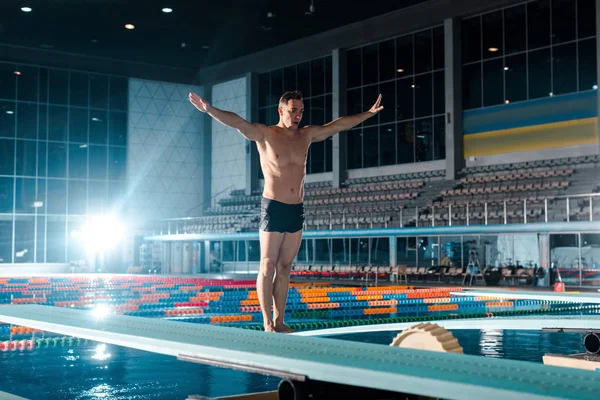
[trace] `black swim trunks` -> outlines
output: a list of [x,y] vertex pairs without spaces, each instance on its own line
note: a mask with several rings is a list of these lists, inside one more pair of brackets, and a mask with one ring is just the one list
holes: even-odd
[[289,204],[262,197],[261,202],[261,209],[260,230],[267,232],[284,232],[293,233],[302,230],[304,221],[305,214],[304,203],[293,204]]

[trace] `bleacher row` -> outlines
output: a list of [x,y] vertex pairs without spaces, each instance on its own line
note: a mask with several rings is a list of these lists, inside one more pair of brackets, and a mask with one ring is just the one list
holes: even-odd
[[[523,222],[525,215],[529,221],[544,221],[548,205],[548,221],[590,219],[589,199],[572,199],[568,217],[566,211],[564,196],[599,192],[600,159],[597,155],[464,168],[456,181],[444,181],[445,171],[431,171],[363,178],[347,179],[342,188],[333,188],[330,181],[306,183],[305,188],[306,229],[340,228],[405,226],[431,224],[446,225],[452,219],[452,224],[483,223],[487,219],[487,223],[502,222],[514,223]],[[234,226],[237,232],[258,230],[261,188],[248,197],[243,190],[233,190],[228,198],[221,199],[218,206],[206,209],[204,214],[218,219],[190,226],[200,232],[219,230],[222,224]],[[227,222],[230,216],[241,217],[245,222]],[[592,209],[593,215],[600,214],[600,204]]]

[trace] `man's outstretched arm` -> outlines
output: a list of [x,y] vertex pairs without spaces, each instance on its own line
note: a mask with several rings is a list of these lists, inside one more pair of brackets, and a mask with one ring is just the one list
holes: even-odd
[[235,129],[247,139],[253,141],[261,141],[264,136],[265,125],[251,123],[234,113],[213,107],[205,99],[194,93],[189,93],[189,101],[200,111],[206,113],[216,120],[224,125]]
[[322,141],[342,131],[346,131],[361,123],[367,119],[377,114],[384,107],[380,105],[382,97],[380,93],[374,105],[367,111],[359,114],[341,117],[322,126],[311,126],[306,129],[310,129],[310,134],[312,138],[312,142],[317,142]]

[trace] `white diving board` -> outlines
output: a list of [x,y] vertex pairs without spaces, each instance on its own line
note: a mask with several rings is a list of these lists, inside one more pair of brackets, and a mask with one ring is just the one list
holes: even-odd
[[541,364],[450,353],[442,353],[323,338],[306,337],[233,328],[120,315],[110,315],[100,320],[88,311],[38,305],[0,305],[0,321],[116,345],[128,347],[229,368],[262,373],[299,380],[304,379],[448,399],[525,399],[529,400],[560,399],[597,400],[600,392],[600,373],[576,369],[547,366]]
[[556,301],[562,301],[578,303],[600,304],[600,294],[588,293],[551,292],[530,291],[493,290],[478,289],[470,290],[465,288],[463,291],[450,292],[451,295],[462,296],[486,296],[507,299],[541,300]]

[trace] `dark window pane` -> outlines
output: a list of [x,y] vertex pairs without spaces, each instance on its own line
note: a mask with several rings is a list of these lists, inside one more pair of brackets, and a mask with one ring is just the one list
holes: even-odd
[[381,93],[382,97],[381,105],[385,108],[378,113],[379,119],[379,123],[395,122],[395,97],[396,81],[391,81],[379,85],[379,92]]
[[49,80],[49,73],[48,69],[44,68],[40,68],[38,76],[39,81],[38,88],[39,86],[38,101],[42,103],[48,103],[48,98],[49,92],[48,94]]
[[71,72],[70,75],[70,104],[76,106],[89,107],[89,76],[87,73]]
[[483,62],[483,104],[485,107],[504,103],[503,65],[503,61],[501,58]]
[[297,84],[296,77],[297,71],[296,65],[292,65],[294,66],[285,67],[283,70],[283,92],[297,89]]
[[108,107],[108,76],[100,75],[90,74],[90,107],[96,108],[107,109]]
[[553,95],[575,92],[577,91],[577,53],[576,43],[570,43],[553,47]]
[[71,215],[85,214],[87,211],[86,207],[87,195],[87,181],[68,180],[68,213]]
[[68,89],[69,79],[67,71],[51,69],[49,71],[49,103],[55,104],[68,105]]
[[406,35],[396,39],[396,66],[399,79],[400,78],[405,76],[412,75],[414,71],[413,64],[413,36],[411,33],[410,35]]
[[533,49],[550,45],[550,4],[549,0],[540,0],[538,1],[527,3],[528,31],[528,48]]
[[[302,118],[299,124],[299,126],[307,126],[312,124],[311,122],[311,118],[312,100],[310,99],[304,99],[303,102],[305,110],[306,111],[302,114]],[[274,123],[276,122],[275,120]]]
[[349,50],[346,55],[347,81],[347,87],[350,88],[361,86],[362,82],[362,74],[361,49],[359,48],[357,49]]
[[39,104],[38,113],[38,127],[37,138],[40,140],[47,140],[48,130],[48,106],[43,104]]
[[107,150],[106,146],[89,146],[89,179],[107,179]]
[[379,131],[378,127],[367,127],[369,128],[364,128],[362,133],[363,137],[363,149],[364,153],[363,156],[364,168],[373,167],[379,166]]
[[578,38],[584,38],[591,37],[596,35],[596,13],[595,0],[578,0],[577,3],[578,34]]
[[379,127],[379,134],[381,154],[381,165],[392,165],[396,164],[396,124],[387,124]]
[[67,141],[68,121],[68,108],[61,106],[49,106],[49,117],[48,140],[59,141]]
[[16,83],[17,75],[15,75],[16,67],[14,64],[10,64],[0,63],[0,99],[15,100],[16,98]]
[[[0,223],[0,264],[12,263],[12,249],[13,227],[12,216],[7,217],[5,216],[1,216]],[[2,195],[0,192],[0,205],[2,201]],[[6,218],[12,219],[9,221],[3,220]]]
[[90,119],[89,124],[89,142],[97,144],[107,144],[108,136],[108,112],[103,110],[97,110],[91,109],[89,116]]
[[14,263],[31,263],[34,261],[35,233],[35,216],[17,216],[15,222],[15,234]]
[[408,78],[402,79],[396,81],[397,90],[396,91],[397,110],[396,115],[396,119],[399,120],[412,119],[414,112],[414,87],[414,81],[412,77]]
[[47,184],[47,180],[43,179],[37,178],[37,190],[36,201],[39,202],[37,207],[38,213],[45,213],[47,209],[47,188],[46,190]]
[[265,107],[266,108],[260,108],[258,111],[258,123],[269,125],[268,117],[267,114],[267,110],[269,110]]
[[378,81],[378,48],[377,44],[374,44],[363,47],[362,58],[363,81],[363,85],[366,85],[374,83]]
[[[363,100],[362,109],[358,112],[363,112],[369,110],[376,101],[378,97],[379,93],[379,88],[377,84],[374,85],[363,87]],[[377,124],[377,118],[369,118],[363,122],[363,126],[373,125]]]
[[15,150],[15,143],[14,139],[0,139],[0,175],[14,175]]
[[332,137],[330,137],[325,140],[325,157],[326,161],[325,172],[331,172],[332,170],[332,145],[333,141]]
[[4,177],[0,177],[0,213],[13,213],[13,202],[14,182],[13,178]]
[[269,118],[269,125],[273,125],[278,123],[279,122],[278,105],[274,105],[269,107],[268,108],[267,114]]
[[46,218],[42,216],[43,217],[37,217],[36,238],[36,256],[35,263],[45,263],[45,243],[46,229],[45,222]]
[[109,147],[109,180],[125,180],[126,168],[126,148],[122,147]]
[[108,210],[107,195],[107,183],[103,181],[100,182],[96,181],[89,181],[88,194],[88,214],[97,214],[102,213]]
[[120,110],[124,111],[127,110],[128,98],[128,82],[127,78],[114,77],[110,77],[109,88],[109,108],[113,110]]
[[71,107],[69,111],[69,141],[77,143],[88,143],[88,109],[79,108]]
[[16,176],[36,176],[37,166],[36,164],[37,162],[36,158],[37,154],[37,141],[31,141],[17,140],[16,169]]
[[574,40],[576,39],[576,1],[572,0],[552,0],[552,31],[553,43],[561,43]]
[[47,176],[47,146],[48,142],[43,141],[37,143],[37,150],[38,164],[37,175],[43,177]]
[[362,98],[361,89],[360,88],[347,91],[347,111],[349,115],[354,115],[362,112],[363,107],[362,104]]
[[362,138],[361,134],[363,129],[356,129],[347,132],[347,169],[353,169],[362,168]]
[[445,78],[444,71],[439,71],[434,73],[434,114],[445,114]]
[[331,93],[332,91],[332,58],[331,56],[327,56],[326,58],[325,56],[325,93]]
[[482,52],[484,59],[496,57],[503,55],[503,34],[502,11],[498,11],[482,15],[482,35],[483,37]]
[[433,113],[433,82],[432,84],[433,74],[427,74],[423,75],[415,76],[415,118],[432,115]]
[[33,139],[37,139],[38,111],[38,107],[36,103],[25,103],[21,102],[17,104],[17,119],[16,117],[17,125],[17,137],[22,138]]
[[399,122],[397,125],[397,162],[398,164],[413,163],[414,161],[414,136],[413,121],[406,121],[404,122]]
[[463,67],[463,106],[465,110],[477,108],[481,107],[482,103],[482,99],[481,67],[481,63],[475,63]]
[[445,116],[434,117],[434,160],[441,160],[446,158],[445,147]]
[[264,107],[269,105],[270,87],[270,72],[259,74],[258,80],[259,102],[259,107]]
[[66,144],[62,143],[48,143],[48,176],[51,177],[62,178],[66,177],[67,159],[67,153]]
[[317,142],[312,144],[309,149],[310,168],[311,172],[309,173],[320,173],[325,172],[325,141]]
[[593,89],[596,84],[597,86],[597,58],[596,39],[589,39],[578,42],[579,50],[579,89],[580,91]]
[[66,214],[67,196],[67,180],[47,179],[47,212],[50,214]]
[[509,54],[526,50],[526,5],[520,5],[514,7],[508,8],[504,10],[504,38],[505,54]]
[[312,60],[310,63],[311,67],[311,96],[317,96],[321,95],[325,93],[325,63],[324,58],[320,58]]
[[16,190],[15,213],[34,213],[34,203],[36,200],[36,178],[16,178]]
[[326,100],[325,101],[325,121],[328,122],[332,121],[333,117],[332,116],[332,96],[333,95],[329,94],[325,96]]
[[[319,97],[311,98],[310,109],[310,125],[323,125],[326,123],[325,118],[325,99],[324,95]],[[308,116],[308,110],[305,110],[304,116]]]
[[433,61],[434,69],[443,69],[445,64],[444,57],[444,26],[440,26],[433,29]]
[[87,179],[87,167],[88,149],[85,145],[73,144],[69,144],[69,178],[82,179]]
[[526,54],[522,53],[522,54],[513,55],[505,58],[505,69],[504,73],[505,79],[505,100],[512,102],[527,100],[527,77]]
[[0,137],[15,137],[15,123],[16,107],[14,102],[4,101],[0,101]]
[[127,143],[127,113],[123,112],[110,111],[109,132],[109,145],[118,145],[125,146]]
[[429,161],[433,159],[433,124],[431,118],[424,118],[426,119],[416,120],[415,123],[416,139],[415,152],[416,162],[420,162]]
[[32,67],[18,66],[17,85],[17,94],[18,100],[23,101],[29,101],[38,102],[38,68]]
[[529,98],[532,99],[544,97],[547,97],[551,91],[551,72],[550,49],[543,49],[528,53],[529,85]]
[[383,41],[384,42],[379,43],[378,59],[379,75],[379,81],[386,81],[395,78],[396,74],[395,63],[395,43],[394,39]]
[[306,98],[311,96],[310,89],[310,62],[305,62],[298,65],[297,70],[298,86],[298,90],[304,95],[302,96]]
[[52,218],[48,217],[47,227],[46,256],[46,263],[65,263],[65,251],[66,229],[66,223],[64,220],[53,217]]
[[481,60],[481,18],[478,16],[472,18],[466,19],[462,21],[462,62],[465,63]]
[[432,31],[429,29],[414,34],[414,52],[415,56],[414,61],[415,74],[416,74],[433,70],[432,49]]
[[269,105],[274,105],[278,104],[279,100],[283,93],[283,73],[282,69],[279,69],[271,71],[270,76],[270,94]]

